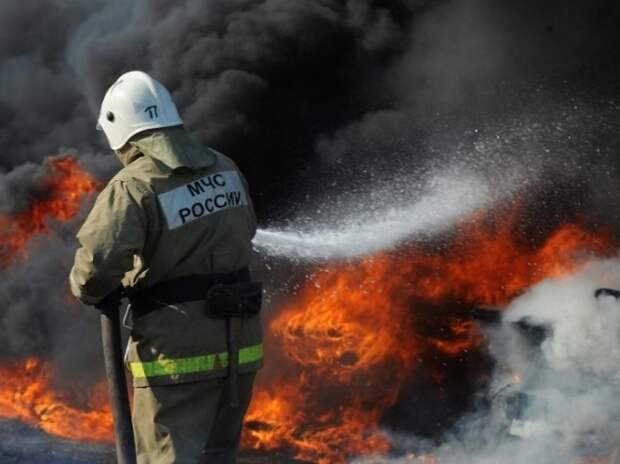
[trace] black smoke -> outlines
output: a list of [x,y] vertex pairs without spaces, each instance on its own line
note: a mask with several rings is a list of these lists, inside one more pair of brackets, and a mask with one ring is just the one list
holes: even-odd
[[[592,118],[610,106],[615,111],[619,71],[616,57],[618,6],[614,1],[575,2],[443,1],[368,0],[260,1],[88,1],[30,0],[3,4],[0,43],[0,165],[7,170],[26,161],[38,161],[66,146],[85,152],[107,152],[104,139],[93,131],[94,117],[104,92],[121,72],[141,68],[161,79],[172,91],[190,130],[203,141],[214,145],[238,160],[253,182],[259,211],[273,217],[288,198],[298,195],[297,185],[318,185],[312,177],[350,170],[360,165],[381,169],[424,161],[438,139],[450,145],[474,128],[494,130],[496,120],[528,117],[546,124],[564,119],[561,113],[579,105],[583,110],[572,117]],[[614,113],[601,122],[613,126],[596,134],[599,139],[617,135]],[[609,142],[598,148],[605,150],[615,144]],[[573,140],[580,141],[584,134],[576,133]]]

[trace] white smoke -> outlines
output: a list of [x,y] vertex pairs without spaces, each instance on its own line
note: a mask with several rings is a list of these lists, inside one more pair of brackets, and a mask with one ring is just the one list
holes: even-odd
[[[550,279],[540,283],[512,302],[505,312],[502,327],[490,334],[490,348],[498,364],[488,394],[491,404],[489,411],[470,415],[461,421],[441,446],[423,451],[438,458],[441,464],[586,464],[597,458],[601,462],[613,464],[620,462],[620,302],[611,296],[594,297],[595,290],[600,287],[620,288],[620,260],[612,259],[592,263],[576,274],[566,278]],[[523,324],[529,327],[545,327],[546,335],[541,346],[529,339]],[[403,446],[420,451],[423,445],[410,437],[401,441]],[[417,459],[409,455],[389,462],[428,463],[421,458]],[[359,462],[387,462],[373,459]]]
[[620,260],[609,260],[594,263],[572,277],[545,281],[511,304],[505,317],[506,322],[525,320],[537,325],[549,326],[550,334],[541,345],[539,358],[532,359],[525,350],[504,351],[496,339],[498,361],[505,360],[509,369],[523,377],[520,390],[527,395],[528,400],[521,419],[513,421],[510,431],[522,444],[520,455],[526,456],[525,449],[530,453],[536,451],[539,457],[537,462],[558,462],[554,456],[564,456],[577,460],[582,457],[611,454],[620,446],[620,302],[611,296],[593,297],[597,287],[620,288]]

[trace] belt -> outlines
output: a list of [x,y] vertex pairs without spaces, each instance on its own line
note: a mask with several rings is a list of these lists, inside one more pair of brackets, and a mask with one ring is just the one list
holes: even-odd
[[139,317],[158,309],[171,305],[192,301],[204,300],[209,289],[217,284],[231,285],[232,284],[251,281],[249,269],[245,267],[238,270],[226,273],[198,274],[171,279],[160,282],[152,287],[135,292],[128,296],[134,317]]

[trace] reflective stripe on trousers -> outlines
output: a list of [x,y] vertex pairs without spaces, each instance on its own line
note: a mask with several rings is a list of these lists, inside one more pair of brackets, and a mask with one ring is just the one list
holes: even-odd
[[[227,367],[228,363],[228,352],[209,354],[183,358],[163,358],[147,362],[133,362],[129,363],[129,368],[132,374],[135,379],[147,378],[168,375],[173,375],[190,374],[210,371],[218,368]],[[261,360],[263,356],[263,344],[259,344],[239,349],[239,364],[243,365]]]

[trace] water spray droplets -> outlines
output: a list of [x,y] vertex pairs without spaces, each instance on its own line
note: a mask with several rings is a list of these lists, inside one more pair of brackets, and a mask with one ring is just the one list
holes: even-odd
[[[457,169],[447,173],[441,173],[430,177],[424,188],[413,199],[411,193],[404,195],[400,185],[377,189],[364,198],[341,207],[342,213],[326,224],[307,226],[308,220],[296,225],[285,228],[266,228],[258,230],[254,243],[260,253],[297,260],[323,260],[364,256],[383,250],[392,249],[407,240],[420,240],[444,231],[466,219],[474,213],[513,193],[518,182],[502,185],[499,192],[486,177],[478,174],[465,172]],[[363,204],[369,197],[372,204]]]

